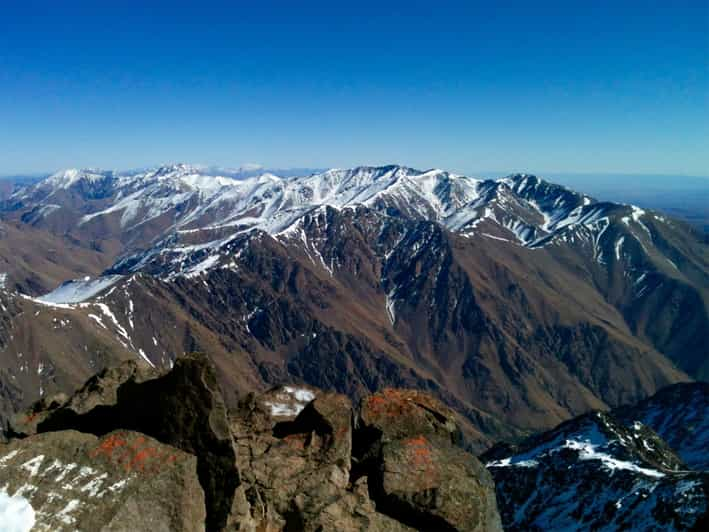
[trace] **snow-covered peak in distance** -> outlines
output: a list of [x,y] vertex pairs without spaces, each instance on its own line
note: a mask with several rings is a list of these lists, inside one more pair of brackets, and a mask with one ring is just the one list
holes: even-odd
[[[62,172],[17,193],[12,199],[33,210],[33,216],[62,216],[77,202],[63,201],[55,195],[60,192],[81,196],[82,202],[74,215],[78,228],[117,223],[123,232],[138,229],[150,221],[152,225],[169,224],[169,233],[232,228],[236,230],[257,229],[276,235],[286,230],[307,213],[326,206],[338,209],[365,206],[384,215],[436,222],[466,237],[476,236],[528,247],[539,247],[561,242],[584,241],[593,248],[598,260],[606,260],[608,253],[598,238],[610,224],[610,215],[627,226],[637,241],[651,237],[643,219],[650,215],[635,207],[600,202],[532,175],[518,174],[495,180],[477,179],[437,169],[422,171],[399,165],[365,166],[284,177],[266,171],[243,179],[221,174],[208,167],[185,164],[171,164],[154,169],[123,173],[88,170]],[[629,239],[614,241],[617,255],[623,255],[623,246],[632,245]],[[167,235],[158,231],[153,237],[158,240]]]
[[102,180],[113,175],[113,172],[94,169],[84,169],[70,168],[55,173],[51,175],[37,185],[38,186],[66,189],[74,185],[83,180],[90,182]]

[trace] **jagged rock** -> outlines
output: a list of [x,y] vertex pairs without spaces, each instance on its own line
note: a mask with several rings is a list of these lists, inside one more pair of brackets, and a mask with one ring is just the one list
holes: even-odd
[[276,390],[259,396],[251,395],[244,400],[232,419],[232,428],[238,448],[238,461],[246,496],[251,506],[252,518],[258,530],[275,531],[286,530],[405,531],[409,528],[378,512],[369,497],[365,477],[351,486],[350,481],[353,415],[350,401],[343,395],[332,393],[320,393],[293,419],[284,419],[283,410],[279,404],[274,405],[274,397],[282,396],[284,390]]
[[339,498],[323,508],[317,515],[312,516],[309,529],[314,530],[335,530],[345,532],[359,532],[364,530],[378,532],[411,532],[415,530],[377,511],[374,503],[369,496],[367,477],[361,477]]
[[[247,396],[228,419],[213,367],[204,355],[194,354],[178,358],[172,371],[162,375],[130,363],[98,374],[71,398],[56,398],[36,404],[29,415],[15,419],[11,435],[27,445],[51,434],[73,434],[81,438],[104,437],[116,429],[138,431],[150,437],[195,456],[197,477],[204,493],[205,529],[254,532],[339,530],[347,531],[403,532],[413,530],[496,530],[500,528],[488,472],[470,455],[453,444],[461,439],[452,411],[426,394],[405,390],[387,390],[367,400],[357,423],[350,400],[344,395],[297,386],[286,386]],[[122,522],[135,531],[146,527],[121,511]],[[353,442],[358,446],[353,469]]]
[[153,532],[172,531],[195,532],[204,530],[205,515],[204,494],[198,479],[196,457],[141,434],[120,430],[98,437],[73,431],[63,431],[39,434],[0,446],[0,495],[12,497],[16,505],[22,509],[21,517],[28,524],[34,520],[34,531],[148,531]]
[[77,391],[70,397],[63,393],[41,398],[27,412],[17,413],[10,421],[10,433],[23,436],[34,434],[38,432],[38,425],[54,415],[65,417],[70,412],[77,415],[82,415],[99,406],[108,406],[117,404],[119,388],[127,382],[140,383],[159,377],[161,373],[145,363],[134,361],[127,361],[117,366],[107,368],[92,377]]
[[[268,528],[278,529],[300,523],[300,528],[304,527],[305,516],[301,515],[304,506],[324,495],[327,500],[336,497],[339,490],[346,487],[349,470],[349,455],[344,463],[335,464],[331,457],[343,455],[337,450],[344,446],[344,455],[351,444],[339,441],[334,428],[319,411],[338,408],[349,424],[350,417],[349,402],[344,396],[325,395],[310,404],[292,421],[275,422],[268,407],[268,402],[254,401],[244,404],[240,410],[246,415],[238,416],[233,422],[232,427],[239,451],[238,460],[248,498],[252,505],[255,519],[265,522]],[[341,438],[351,440],[351,434],[348,430]]]
[[518,531],[560,529],[571,530],[706,530],[709,525],[709,474],[689,471],[666,443],[647,427],[638,422],[627,428],[608,413],[595,412],[568,421],[552,430],[532,437],[515,446],[496,446],[483,456],[495,480],[498,502],[505,530]]
[[101,435],[120,428],[140,432],[196,456],[199,479],[205,492],[208,530],[219,530],[225,526],[239,478],[224,402],[218,386],[214,367],[205,355],[195,353],[178,358],[173,369],[162,376],[131,363],[107,370],[92,378],[70,399],[63,404],[37,404],[29,415],[14,424],[14,433],[28,434],[71,429],[90,434]]
[[360,409],[360,423],[355,444],[359,463],[355,476],[368,472],[369,491],[380,511],[418,529],[442,531],[477,531],[502,530],[496,504],[494,486],[490,475],[475,457],[455,446],[461,439],[452,411],[433,398],[417,391],[388,389],[364,399]]

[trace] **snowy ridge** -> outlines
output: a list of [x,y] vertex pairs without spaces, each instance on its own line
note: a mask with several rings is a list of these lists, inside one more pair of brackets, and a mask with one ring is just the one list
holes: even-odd
[[[340,210],[364,206],[383,215],[435,222],[468,238],[478,237],[505,245],[514,244],[534,249],[585,242],[592,248],[592,257],[601,266],[607,266],[613,257],[620,261],[623,241],[606,230],[617,220],[625,233],[625,244],[632,238],[646,251],[652,243],[652,234],[646,219],[656,216],[636,207],[600,202],[530,175],[520,174],[496,180],[480,180],[436,169],[421,171],[398,165],[329,170],[305,176],[281,177],[268,172],[240,179],[226,175],[212,174],[209,168],[184,164],[176,164],[145,171],[124,174],[91,170],[67,170],[17,193],[17,198],[31,206],[34,217],[59,215],[57,193],[70,191],[85,194],[88,199],[77,219],[77,227],[86,227],[114,216],[123,232],[139,231],[147,222],[163,224],[153,243],[154,247],[142,255],[143,263],[149,256],[170,251],[182,262],[185,255],[199,252],[198,245],[213,249],[224,246],[228,239],[247,231],[259,230],[281,239],[297,234],[297,223],[308,215],[326,207]],[[219,260],[202,256],[203,265],[177,269],[184,275],[193,277],[220,265]],[[318,255],[317,244],[306,251],[332,274],[332,267]],[[198,243],[188,246],[175,244],[183,235]]]
[[[609,424],[601,414],[597,414],[597,420],[590,419],[576,430],[569,433],[562,431],[553,439],[530,449],[521,454],[502,459],[489,462],[486,467],[534,467],[539,465],[539,460],[544,457],[553,457],[554,454],[567,450],[573,451],[579,461],[597,461],[603,470],[607,471],[611,475],[618,470],[624,470],[642,474],[648,477],[659,478],[666,476],[664,472],[653,468],[643,467],[633,460],[623,460],[618,458],[618,451],[630,445],[630,438],[625,436],[620,432],[608,435]],[[652,440],[644,440],[643,444],[649,448],[653,445]]]
[[74,280],[66,282],[51,292],[37,298],[39,302],[59,305],[66,304],[79,303],[87,300],[105,290],[124,277],[120,275],[108,275],[95,279],[88,277],[79,280]]
[[[517,177],[495,181],[475,179],[435,169],[424,172],[401,166],[361,167],[350,169],[337,169],[302,177],[281,177],[268,173],[244,179],[205,174],[205,168],[182,164],[127,175],[89,170],[69,170],[57,174],[34,186],[17,193],[17,199],[32,198],[49,215],[55,209],[46,201],[58,192],[82,184],[89,187],[100,181],[107,187],[112,204],[83,215],[78,223],[82,225],[112,214],[120,215],[120,225],[128,230],[182,206],[185,210],[175,214],[175,229],[185,231],[234,225],[257,227],[273,234],[282,231],[308,211],[324,205],[340,209],[347,206],[362,205],[382,210],[395,210],[408,217],[440,222],[451,230],[460,230],[473,221],[486,215],[484,207],[490,203],[506,203],[510,194],[503,191],[509,183],[516,183]],[[563,216],[568,214],[557,202],[547,216],[555,225],[561,225]],[[530,202],[534,209],[540,210],[536,203]]]
[[494,478],[504,528],[518,530],[681,530],[694,528],[707,510],[707,479],[700,473],[688,471],[680,460],[654,432],[638,422],[626,428],[608,413],[594,413],[569,421],[550,431],[530,438],[517,447],[498,446],[487,453],[487,466]]
[[[106,275],[95,279],[87,278],[66,282],[51,292],[39,297],[31,297],[23,294],[13,293],[11,297],[17,297],[36,306],[33,316],[39,316],[43,311],[43,307],[50,311],[62,311],[66,313],[53,319],[54,328],[64,327],[81,315],[85,315],[94,325],[109,334],[125,349],[133,353],[151,366],[157,366],[153,360],[159,360],[161,364],[171,363],[164,349],[158,356],[149,357],[145,350],[154,352],[159,347],[154,335],[152,339],[152,345],[141,346],[135,339],[136,323],[134,319],[135,304],[130,292],[130,288],[136,276],[114,275]],[[37,373],[42,373],[41,362]]]

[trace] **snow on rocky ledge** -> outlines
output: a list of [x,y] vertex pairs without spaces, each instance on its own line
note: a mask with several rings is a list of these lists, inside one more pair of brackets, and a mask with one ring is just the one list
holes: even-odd
[[312,401],[315,397],[315,393],[306,387],[284,386],[267,392],[263,402],[270,408],[270,412],[273,417],[283,417],[292,418],[298,415],[308,403]]
[[29,501],[21,495],[17,494],[9,496],[5,489],[0,488],[0,529],[4,532],[29,532],[35,524],[35,512]]

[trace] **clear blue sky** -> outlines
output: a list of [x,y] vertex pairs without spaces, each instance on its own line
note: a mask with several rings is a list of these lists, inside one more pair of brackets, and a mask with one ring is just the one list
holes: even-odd
[[255,162],[274,167],[323,167],[396,162],[416,167],[439,167],[461,171],[610,172],[709,174],[709,13],[707,1],[481,2],[296,2],[208,2],[59,1],[35,2],[3,2],[0,14],[0,174],[51,170],[71,166],[125,168],[174,161],[228,165]]

